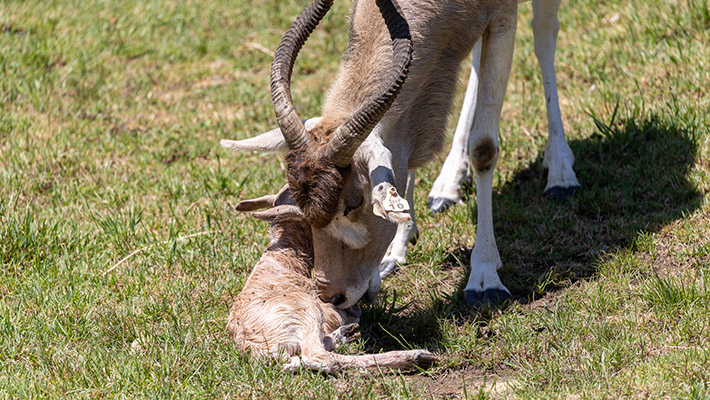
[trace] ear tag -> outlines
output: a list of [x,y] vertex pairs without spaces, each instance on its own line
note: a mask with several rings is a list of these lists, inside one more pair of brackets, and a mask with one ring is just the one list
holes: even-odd
[[411,209],[407,201],[400,196],[395,188],[391,187],[389,191],[381,202],[377,201],[373,202],[373,213],[378,216],[387,220],[393,220],[393,222],[399,222],[408,220],[411,218],[407,212]]
[[401,197],[399,195],[395,187],[391,187],[385,198],[382,203],[385,211],[390,212],[405,212],[410,210],[408,202]]

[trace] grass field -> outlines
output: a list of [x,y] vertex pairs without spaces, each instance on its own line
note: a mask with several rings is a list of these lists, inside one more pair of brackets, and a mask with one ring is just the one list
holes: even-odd
[[[280,156],[230,153],[218,147],[219,138],[246,138],[275,126],[268,87],[271,52],[306,1],[76,0],[3,0],[0,7],[0,398],[174,397],[179,398],[585,398],[710,398],[710,123],[710,7],[707,0],[563,2],[556,61],[563,117],[582,186],[575,199],[561,205],[543,196],[545,174],[541,163],[547,131],[540,74],[533,52],[530,4],[521,4],[515,58],[500,130],[502,152],[494,182],[494,226],[504,266],[501,276],[518,301],[507,309],[480,313],[466,307],[462,295],[470,252],[475,240],[475,198],[441,216],[426,212],[426,197],[444,156],[419,173],[415,205],[422,235],[403,271],[385,283],[381,302],[364,310],[361,339],[342,351],[353,352],[425,347],[442,355],[442,365],[418,374],[350,372],[336,378],[307,372],[292,374],[236,353],[224,329],[230,305],[267,242],[266,224],[232,212],[231,203],[277,191],[286,180]],[[348,0],[337,4],[306,46],[296,65],[294,87],[296,106],[304,116],[315,116],[347,41]]]

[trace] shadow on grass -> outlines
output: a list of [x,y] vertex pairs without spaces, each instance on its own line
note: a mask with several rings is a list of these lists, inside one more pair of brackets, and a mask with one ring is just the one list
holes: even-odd
[[598,132],[586,139],[569,141],[576,158],[575,168],[581,187],[574,198],[565,203],[557,203],[541,195],[546,176],[540,156],[529,168],[518,171],[510,182],[494,195],[494,214],[495,228],[504,265],[500,276],[515,296],[531,299],[555,288],[566,287],[578,279],[594,277],[596,265],[609,253],[632,248],[638,237],[646,233],[657,232],[664,226],[697,209],[702,204],[702,195],[688,179],[697,154],[697,142],[693,132],[674,123],[673,119],[661,119],[654,116],[642,119],[628,119],[607,125],[596,120]]
[[[500,272],[501,278],[516,299],[529,302],[549,292],[569,287],[575,281],[594,277],[597,265],[609,254],[634,247],[637,238],[647,233],[654,232],[698,208],[703,196],[687,178],[695,162],[697,150],[696,130],[676,118],[651,116],[646,118],[633,117],[608,125],[596,120],[598,131],[587,139],[569,141],[576,158],[575,167],[581,188],[573,199],[561,204],[543,195],[546,173],[542,166],[542,156],[526,168],[521,170],[493,196],[495,232],[504,267]],[[429,306],[422,308],[412,305],[406,310],[397,310],[387,304],[368,309],[363,317],[366,330],[363,334],[372,350],[408,347],[403,338],[413,347],[436,346],[442,336],[436,320],[453,316],[488,320],[490,314],[469,311],[461,295],[468,273],[462,275],[459,290],[429,302]],[[471,248],[453,250],[446,261],[467,268]],[[475,197],[468,203],[473,205],[470,215],[476,216]]]

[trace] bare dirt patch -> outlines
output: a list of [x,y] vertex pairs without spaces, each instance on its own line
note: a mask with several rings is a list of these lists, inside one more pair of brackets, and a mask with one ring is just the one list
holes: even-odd
[[510,383],[505,374],[496,374],[478,369],[470,368],[456,370],[443,370],[439,373],[427,375],[414,375],[406,378],[411,385],[419,390],[422,390],[427,396],[437,399],[449,399],[466,398],[475,395],[482,391],[492,398],[505,397],[505,393],[510,389]]
[[689,270],[694,270],[701,266],[710,265],[710,238],[706,233],[710,228],[710,211],[707,205],[686,219],[674,222],[663,229],[656,237],[654,248],[650,252],[639,254],[642,262],[652,266],[654,272],[664,278],[685,276]]

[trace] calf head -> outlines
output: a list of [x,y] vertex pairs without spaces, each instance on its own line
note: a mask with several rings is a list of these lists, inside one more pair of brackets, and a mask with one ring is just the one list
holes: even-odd
[[313,252],[312,229],[306,221],[302,212],[295,204],[286,185],[276,194],[264,196],[254,199],[244,200],[237,204],[236,211],[247,212],[258,219],[269,222],[271,226],[271,243],[268,249],[273,250],[284,248],[296,250],[305,258],[312,260]]

